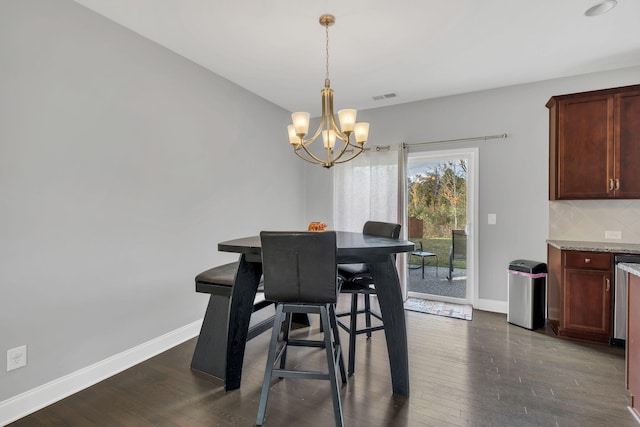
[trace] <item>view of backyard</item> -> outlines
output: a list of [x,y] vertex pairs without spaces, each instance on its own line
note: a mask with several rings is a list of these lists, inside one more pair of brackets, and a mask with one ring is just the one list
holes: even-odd
[[[449,260],[449,254],[451,247],[451,236],[444,238],[431,238],[421,239],[411,238],[410,240],[417,244],[421,241],[425,251],[431,252],[436,254],[439,261],[439,267],[446,267],[446,272],[448,272]],[[413,268],[421,265],[421,261],[420,257],[414,256],[410,256],[409,260],[410,268]],[[466,260],[462,259],[456,259],[454,262],[454,268],[465,269],[466,267]],[[435,256],[434,259],[425,261],[428,265],[435,266]]]
[[[422,245],[422,251],[436,254],[425,258],[425,273],[422,272],[422,257],[414,255],[409,255],[409,291],[437,295],[466,298],[466,239],[462,241],[456,240],[457,244],[453,265],[453,275],[449,278],[450,253],[453,249],[452,242],[452,230],[464,230],[467,222],[467,161],[463,159],[453,160],[434,160],[417,158],[408,160],[408,227],[409,239],[415,243],[418,251]],[[438,265],[437,273],[435,269],[437,259]]]

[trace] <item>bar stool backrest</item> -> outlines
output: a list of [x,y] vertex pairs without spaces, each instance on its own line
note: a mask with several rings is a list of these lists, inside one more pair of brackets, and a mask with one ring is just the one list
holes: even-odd
[[401,226],[398,224],[374,221],[367,221],[363,227],[363,234],[368,235],[398,239],[400,235]]
[[337,281],[336,233],[332,231],[318,232],[296,232],[262,231],[260,234],[261,240],[265,298],[273,302],[319,303],[337,303],[338,286]]

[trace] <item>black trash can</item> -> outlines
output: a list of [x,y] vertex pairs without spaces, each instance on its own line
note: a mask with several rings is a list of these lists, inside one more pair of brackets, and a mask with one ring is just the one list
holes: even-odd
[[545,294],[547,271],[547,264],[535,261],[521,259],[512,261],[509,265],[508,274],[508,307],[507,322],[532,330],[545,326]]

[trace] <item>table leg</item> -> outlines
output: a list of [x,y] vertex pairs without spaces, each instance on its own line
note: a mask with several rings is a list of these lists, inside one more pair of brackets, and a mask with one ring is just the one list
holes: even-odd
[[191,368],[195,370],[200,371],[221,379],[225,379],[226,359],[226,346],[228,322],[228,311],[230,296],[212,294],[210,297],[192,359]]
[[262,263],[247,262],[245,255],[241,255],[238,271],[233,288],[229,310],[229,318],[226,355],[226,365],[225,388],[226,392],[240,388],[243,362],[249,326],[256,292],[262,273]]
[[395,259],[393,255],[389,255],[386,261],[368,264],[375,285],[384,325],[390,365],[393,392],[398,395],[409,396],[409,377],[408,354],[406,322],[401,289],[397,271],[395,265]]
[[262,263],[248,263],[243,254],[240,261],[235,283],[231,290],[231,295],[211,295],[205,315],[192,360],[191,368],[224,380],[225,384],[225,390],[233,390],[239,388],[240,384],[245,347],[248,336],[249,325],[258,284],[262,273]]

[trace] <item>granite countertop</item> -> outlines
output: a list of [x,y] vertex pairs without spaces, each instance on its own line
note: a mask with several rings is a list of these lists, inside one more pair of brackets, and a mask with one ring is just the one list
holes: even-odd
[[630,244],[610,242],[595,242],[577,241],[555,240],[547,240],[548,244],[562,250],[573,250],[599,252],[607,252],[625,254],[640,254],[640,244]]
[[634,263],[620,263],[616,265],[622,270],[640,277],[640,264]]

